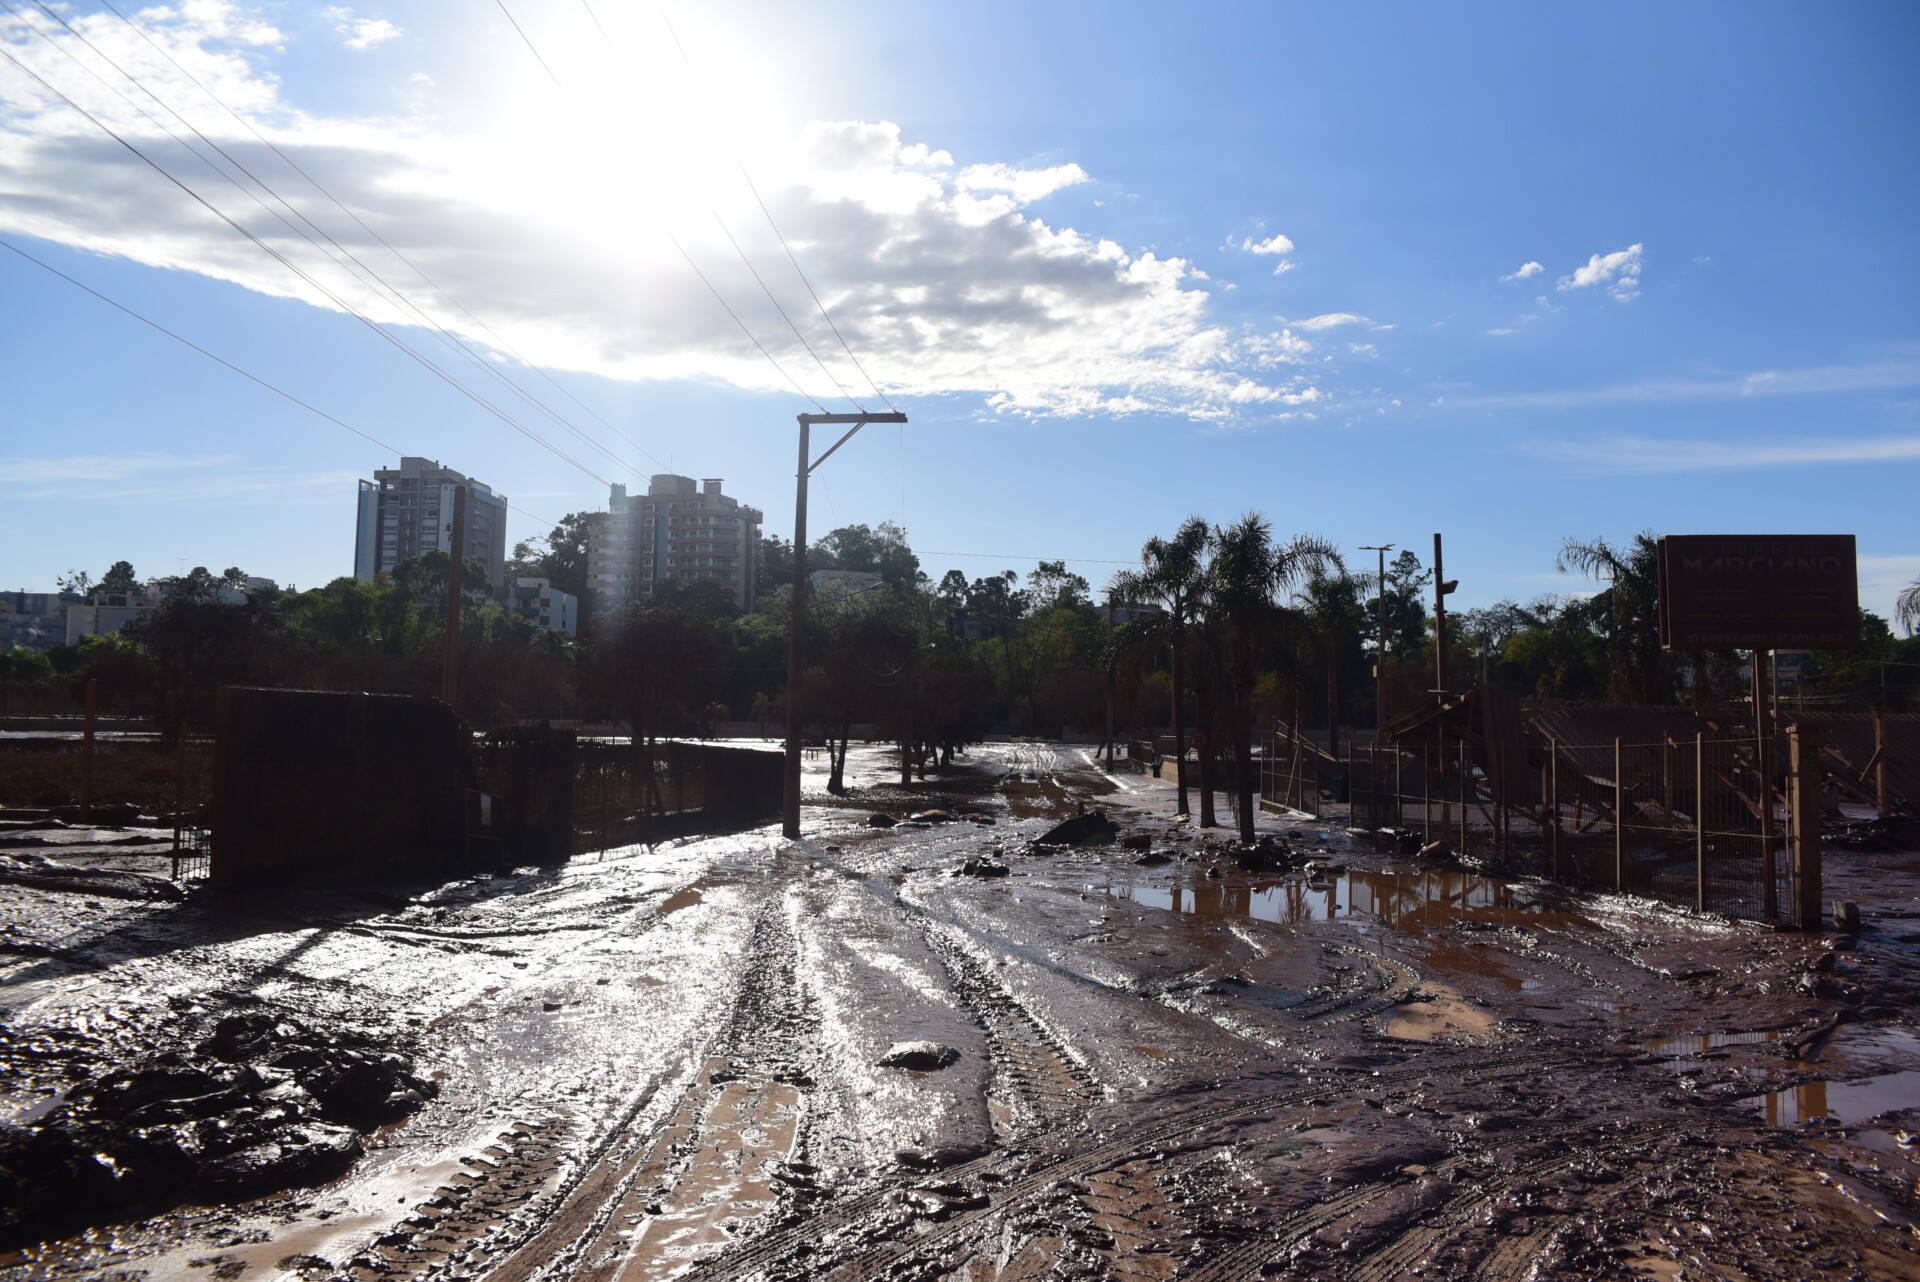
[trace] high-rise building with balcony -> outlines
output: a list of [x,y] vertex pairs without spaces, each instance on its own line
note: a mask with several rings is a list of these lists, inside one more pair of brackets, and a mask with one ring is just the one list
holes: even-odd
[[722,480],[654,474],[645,495],[628,495],[625,484],[612,484],[608,512],[592,514],[588,527],[588,581],[598,609],[613,609],[627,602],[650,600],[657,585],[669,579],[712,579],[726,585],[741,609],[750,609],[754,601],[754,564],[762,513],[722,493]]
[[400,561],[433,550],[450,551],[456,486],[467,486],[463,555],[484,565],[496,596],[506,591],[506,496],[496,495],[489,487],[430,459],[403,456],[399,469],[377,469],[373,481],[359,481],[355,576],[370,582],[378,572],[389,571]]

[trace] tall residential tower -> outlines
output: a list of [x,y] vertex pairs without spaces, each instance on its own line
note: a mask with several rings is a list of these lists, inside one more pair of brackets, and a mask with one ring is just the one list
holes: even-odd
[[450,551],[456,485],[467,486],[464,555],[483,564],[496,596],[505,592],[507,499],[483,484],[425,457],[403,457],[398,469],[379,469],[372,481],[359,481],[355,577],[368,582],[379,572],[391,570],[397,562],[433,550]]
[[672,474],[653,475],[646,495],[629,496],[623,483],[611,485],[609,512],[592,514],[588,527],[588,581],[598,609],[613,609],[628,602],[649,600],[656,585],[668,579],[713,579],[725,584],[742,610],[753,607],[754,565],[762,513],[721,492],[721,479],[696,480]]

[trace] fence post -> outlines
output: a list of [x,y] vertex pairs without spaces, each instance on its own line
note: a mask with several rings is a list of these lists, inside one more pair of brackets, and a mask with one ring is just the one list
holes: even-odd
[[1874,732],[1874,746],[1873,759],[1875,767],[1874,785],[1878,818],[1885,819],[1888,813],[1888,798],[1886,768],[1886,753],[1882,712],[1876,708],[1872,713]]
[[1697,732],[1695,748],[1696,799],[1695,806],[1696,846],[1696,910],[1703,913],[1709,911],[1710,897],[1707,857],[1707,797],[1705,763],[1705,732]]
[[1623,753],[1621,739],[1617,736],[1614,742],[1615,806],[1615,835],[1614,886],[1617,891],[1624,888],[1626,797],[1623,766]]
[[1550,757],[1548,774],[1551,847],[1551,874],[1556,881],[1562,878],[1562,850],[1561,811],[1558,789],[1558,750],[1557,741],[1549,740]]
[[1762,913],[1766,921],[1777,922],[1779,913],[1776,879],[1773,824],[1774,794],[1771,764],[1773,741],[1771,732],[1756,737],[1755,760],[1760,805],[1759,826],[1762,857]]
[[1422,750],[1423,773],[1422,778],[1423,826],[1423,846],[1432,844],[1433,839],[1432,834],[1432,815],[1431,798],[1433,774],[1431,745],[1423,743]]
[[180,852],[182,832],[182,815],[186,758],[186,736],[183,730],[177,745],[175,757],[175,780],[173,804],[172,865],[172,880],[178,882],[180,878]]
[[84,707],[84,738],[79,819],[82,824],[90,822],[90,807],[94,769],[96,719],[97,703],[97,680],[89,677],[85,684]]
[[1796,889],[1797,929],[1820,930],[1823,894],[1820,837],[1821,827],[1821,796],[1818,759],[1819,735],[1816,727],[1793,724],[1788,727],[1791,785],[1792,867]]

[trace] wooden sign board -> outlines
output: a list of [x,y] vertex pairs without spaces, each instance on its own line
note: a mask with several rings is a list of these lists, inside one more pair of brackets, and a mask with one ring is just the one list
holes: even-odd
[[1668,649],[1852,649],[1861,643],[1855,536],[1849,535],[1676,535],[1659,539],[1659,603],[1661,644]]

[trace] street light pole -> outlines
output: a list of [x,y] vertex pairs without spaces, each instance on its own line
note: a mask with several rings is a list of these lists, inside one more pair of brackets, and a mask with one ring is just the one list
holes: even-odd
[[[904,413],[845,413],[798,414],[799,431],[793,571],[786,714],[785,773],[783,803],[783,834],[796,840],[800,835],[801,772],[801,703],[804,672],[804,636],[807,588],[805,567],[808,482],[810,475],[867,423],[906,425],[908,419]],[[848,431],[818,459],[810,462],[810,430],[812,425],[850,425]]]
[[1384,592],[1384,552],[1394,549],[1395,545],[1382,545],[1372,546],[1362,545],[1361,550],[1374,550],[1378,555],[1377,640],[1376,649],[1376,746],[1384,744],[1384,727],[1386,723],[1385,687],[1386,619]]

